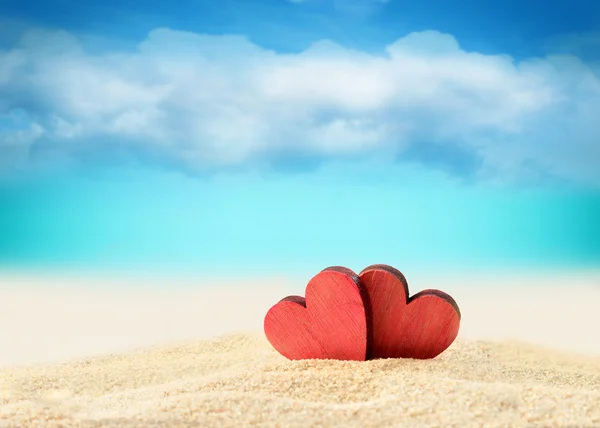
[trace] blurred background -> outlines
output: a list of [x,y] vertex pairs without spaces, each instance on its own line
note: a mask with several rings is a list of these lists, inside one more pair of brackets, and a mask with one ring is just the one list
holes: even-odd
[[191,1],[172,3],[119,1],[55,2],[4,0],[0,10],[0,269],[21,272],[132,272],[203,275],[290,275],[307,278],[326,266],[340,264],[358,271],[370,263],[389,263],[410,274],[516,271],[588,271],[600,267],[600,4],[582,0],[569,2],[468,1],[333,0]]

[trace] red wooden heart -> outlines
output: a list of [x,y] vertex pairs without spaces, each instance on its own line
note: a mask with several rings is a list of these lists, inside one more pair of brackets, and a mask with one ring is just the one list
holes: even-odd
[[449,347],[457,336],[461,317],[460,310],[452,297],[440,290],[424,290],[409,298],[407,281],[401,272],[387,265],[373,265],[364,269],[359,275],[360,280],[366,290],[371,311],[372,345],[370,354],[372,358],[404,358],[427,359],[436,357]]
[[264,330],[267,338],[274,348],[290,360],[312,359],[366,360],[368,345],[367,312],[364,302],[365,294],[356,274],[350,270],[342,267],[331,267],[322,271],[310,280],[305,290],[306,298],[298,296],[289,296],[281,300],[267,312],[264,322]]

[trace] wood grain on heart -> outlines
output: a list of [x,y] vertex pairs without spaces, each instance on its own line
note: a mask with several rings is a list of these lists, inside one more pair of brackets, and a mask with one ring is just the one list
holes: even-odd
[[306,288],[305,297],[297,296],[289,296],[281,300],[267,312],[264,322],[264,331],[269,342],[281,354],[291,360],[312,359],[366,360],[369,343],[368,335],[367,314],[364,301],[365,293],[355,273],[344,267],[331,267],[322,271],[310,280]]
[[406,358],[427,359],[436,357],[449,347],[457,336],[461,317],[460,310],[452,297],[440,290],[424,290],[409,298],[408,284],[403,274],[391,266],[378,264],[367,267],[359,274],[359,278],[367,293],[371,311],[372,346],[370,352],[372,358]]

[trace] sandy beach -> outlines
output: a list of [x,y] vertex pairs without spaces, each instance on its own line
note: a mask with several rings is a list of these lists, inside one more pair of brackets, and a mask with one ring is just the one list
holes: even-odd
[[[597,275],[571,276],[567,294],[563,277],[524,277],[484,287],[447,280],[441,288],[454,295],[464,314],[458,341],[434,361],[380,360],[365,362],[316,361],[288,361],[273,350],[260,330],[265,311],[283,295],[303,292],[303,284],[272,280],[252,283],[220,284],[209,287],[125,287],[114,279],[80,279],[27,278],[4,275],[0,281],[0,427],[292,427],[467,427],[600,426],[600,289]],[[436,284],[423,282],[410,288],[412,293]]]

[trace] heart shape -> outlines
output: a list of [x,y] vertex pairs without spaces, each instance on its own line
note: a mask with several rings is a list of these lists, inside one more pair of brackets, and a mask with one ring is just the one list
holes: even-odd
[[459,328],[461,315],[458,306],[452,297],[440,290],[424,290],[409,298],[407,281],[401,272],[391,266],[378,264],[369,266],[359,274],[359,278],[367,293],[370,310],[370,326],[372,330],[372,344],[370,353],[372,358],[404,358],[427,359],[433,358],[440,354],[450,346],[457,336]]
[[365,292],[356,274],[347,268],[334,266],[327,268],[312,278],[306,286],[305,297],[297,296],[289,296],[281,300],[268,311],[264,320],[264,331],[269,342],[282,355],[291,360],[306,359],[366,360],[369,343],[367,321],[368,312],[365,306]]

